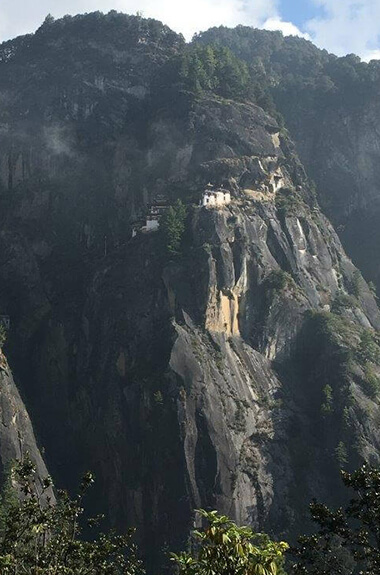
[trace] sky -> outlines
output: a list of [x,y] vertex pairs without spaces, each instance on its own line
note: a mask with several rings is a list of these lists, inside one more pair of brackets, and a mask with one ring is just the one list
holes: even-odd
[[340,56],[354,52],[367,61],[373,58],[380,59],[380,0],[134,0],[0,0],[0,41],[34,31],[38,28],[48,13],[57,18],[67,14],[75,14],[99,10],[105,13],[113,9],[131,14],[142,12],[143,16],[157,18],[178,32],[182,32],[188,40],[195,33],[217,25],[235,26],[240,24],[273,30],[280,30],[286,35],[298,35],[313,41],[316,45]]

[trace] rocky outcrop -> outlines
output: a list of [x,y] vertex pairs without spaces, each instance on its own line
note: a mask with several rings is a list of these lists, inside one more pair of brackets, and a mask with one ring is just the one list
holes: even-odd
[[221,26],[201,33],[193,41],[195,45],[216,45],[227,46],[256,71],[253,77],[261,104],[272,113],[280,112],[295,144],[299,155],[310,177],[314,180],[319,203],[334,225],[348,254],[363,272],[367,279],[379,284],[378,234],[379,204],[379,106],[377,97],[380,85],[380,65],[378,60],[373,60],[368,64],[360,61],[360,57],[350,54],[341,58],[319,49],[310,42],[293,36],[284,37],[281,33],[241,26],[231,29]]
[[12,374],[5,356],[0,349],[0,457],[0,461],[2,480],[9,471],[10,467],[13,462],[23,460],[24,456],[29,456],[36,467],[37,476],[42,479],[48,476],[48,473],[37,444],[30,419],[13,379]]

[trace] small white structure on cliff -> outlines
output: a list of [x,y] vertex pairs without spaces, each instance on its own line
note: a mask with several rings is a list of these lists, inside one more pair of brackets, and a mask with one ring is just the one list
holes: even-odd
[[284,178],[281,170],[280,168],[276,170],[276,171],[271,177],[269,184],[269,191],[273,193],[277,192],[284,184]]
[[136,222],[132,227],[132,238],[136,236],[139,231],[144,233],[157,231],[159,228],[160,219],[169,207],[167,198],[163,195],[157,195],[150,207],[146,217],[145,221],[141,222]]
[[220,188],[216,190],[209,184],[207,188],[203,193],[202,197],[200,201],[200,205],[204,207],[217,207],[227,205],[231,202],[231,195],[229,191],[221,189]]
[[158,230],[159,226],[159,218],[154,214],[149,213],[146,218],[146,224],[144,228],[144,231],[149,232]]
[[154,200],[146,217],[146,225],[144,231],[148,232],[157,231],[159,227],[159,223],[161,218],[166,211],[169,207],[167,198],[163,195],[158,195]]

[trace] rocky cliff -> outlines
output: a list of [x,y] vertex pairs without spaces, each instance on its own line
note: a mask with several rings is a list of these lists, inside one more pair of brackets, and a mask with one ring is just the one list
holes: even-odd
[[8,473],[13,462],[17,460],[21,460],[26,456],[30,457],[36,467],[37,476],[42,479],[49,475],[38,448],[29,416],[15,384],[6,357],[0,349],[0,416],[1,420],[0,433],[0,466],[2,481],[4,480]]
[[[176,547],[187,538],[194,507],[214,507],[256,527],[289,537],[305,527],[307,504],[313,496],[336,502],[339,498],[339,467],[367,460],[377,464],[380,454],[378,389],[380,368],[380,315],[373,294],[344,251],[337,235],[322,211],[290,137],[274,118],[251,100],[227,99],[209,92],[194,94],[181,90],[175,102],[156,85],[167,64],[183,50],[183,40],[158,23],[112,13],[106,17],[93,15],[46,24],[34,35],[3,46],[1,165],[0,307],[13,318],[7,351],[45,452],[47,463],[57,482],[72,487],[82,471],[91,468],[98,477],[93,507],[108,513],[109,522],[120,527],[134,523],[155,561],[165,546]],[[171,202],[180,197],[187,206],[188,215],[180,256],[168,257],[162,232],[131,236],[132,223],[146,213],[146,205],[160,192]],[[213,209],[198,206],[201,192],[209,181],[232,191],[231,205]],[[145,60],[158,72],[152,82],[144,71]]]
[[[320,190],[319,199],[325,211],[334,223],[347,251],[369,280],[379,286],[380,276],[380,264],[378,255],[379,235],[378,229],[380,188],[379,159],[379,109],[377,96],[379,87],[377,79],[369,84],[367,95],[356,102],[347,102],[343,99],[320,111],[318,106],[314,115],[310,115],[310,102],[300,102],[296,113],[295,108],[284,110],[285,117],[301,158]],[[317,99],[319,94],[312,94],[311,99]]]
[[378,229],[380,188],[379,183],[379,113],[378,96],[380,88],[380,64],[377,59],[366,64],[353,54],[340,58],[316,48],[311,42],[295,37],[284,37],[280,34],[239,26],[234,29],[214,28],[199,35],[194,42],[204,45],[215,43],[227,46],[250,66],[259,84],[262,104],[270,110],[280,112],[297,148],[297,152],[316,185],[316,192],[321,206],[335,226],[347,252],[369,280],[379,285]]

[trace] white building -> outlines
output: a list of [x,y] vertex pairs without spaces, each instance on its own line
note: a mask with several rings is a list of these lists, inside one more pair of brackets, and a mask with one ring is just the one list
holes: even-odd
[[136,222],[132,227],[132,238],[136,236],[140,232],[144,233],[157,231],[159,229],[160,219],[170,206],[169,205],[166,196],[158,195],[150,206],[145,220],[141,222]]
[[169,207],[168,201],[166,196],[162,195],[157,195],[152,204],[150,208],[149,212],[146,217],[146,222],[145,231],[150,232],[157,231],[159,228],[159,223],[161,218],[168,209]]
[[147,216],[145,229],[148,232],[154,231],[158,230],[159,226],[159,216],[156,214],[151,214]]
[[231,202],[231,195],[229,191],[218,189],[219,190],[206,189],[203,193],[202,198],[200,201],[200,205],[206,207],[217,207],[227,205]]

